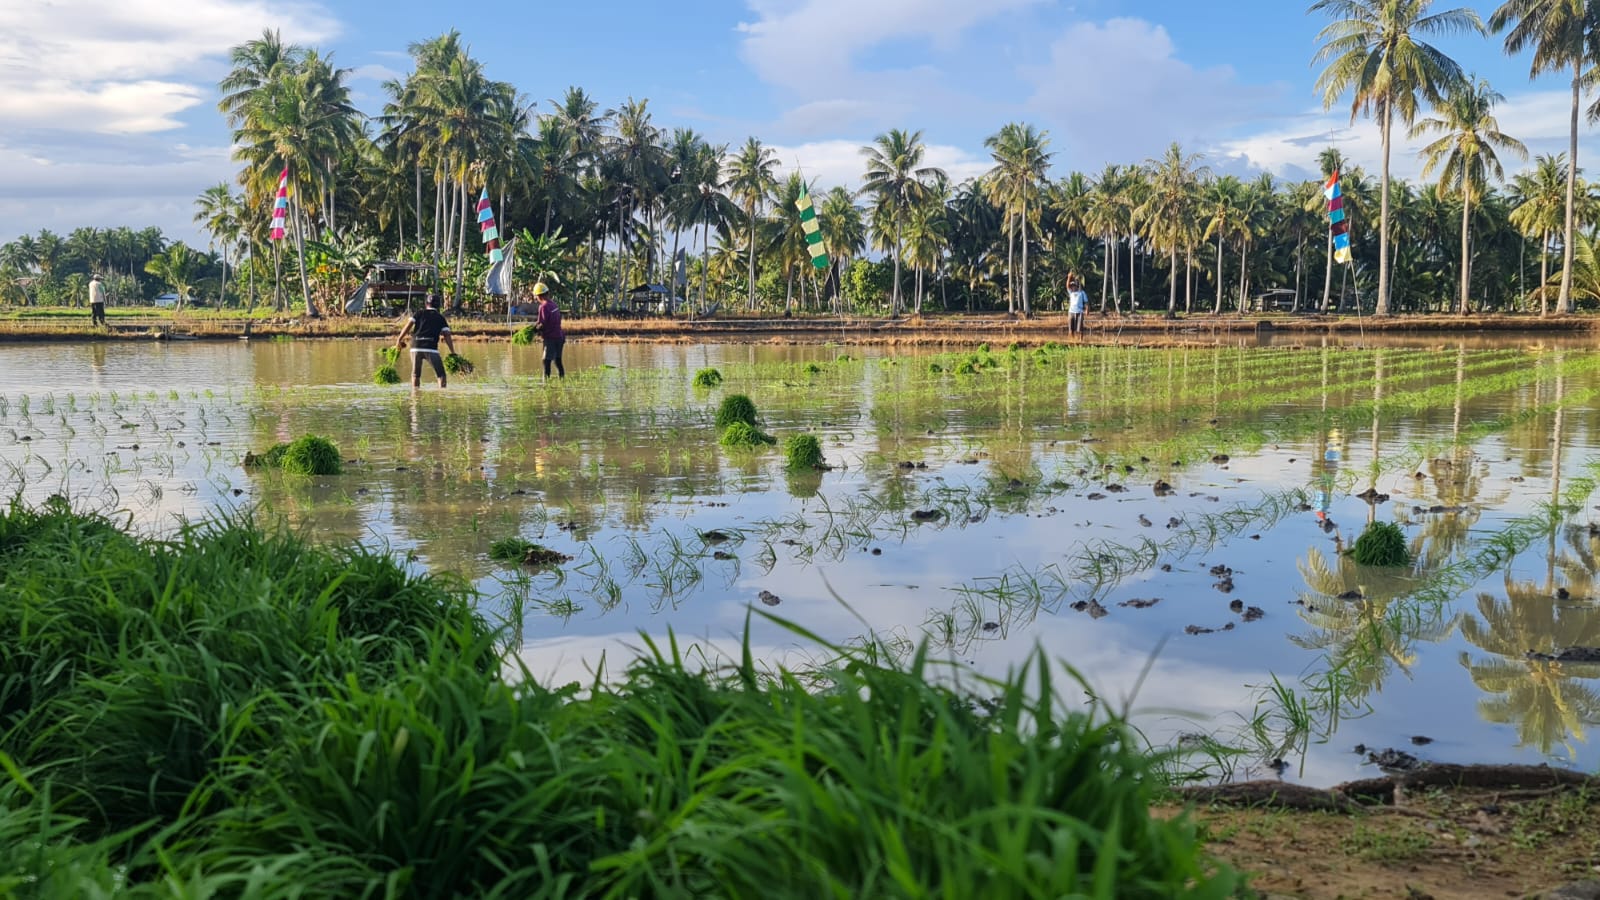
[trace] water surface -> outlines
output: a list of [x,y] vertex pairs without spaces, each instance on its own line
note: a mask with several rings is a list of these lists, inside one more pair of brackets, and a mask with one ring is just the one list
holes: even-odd
[[[823,652],[751,612],[770,611],[839,644],[875,639],[893,653],[922,642],[981,673],[1001,674],[1039,647],[1083,675],[1095,697],[1132,710],[1156,743],[1204,734],[1252,748],[1240,771],[1282,755],[1291,778],[1324,784],[1372,773],[1352,746],[1402,747],[1430,760],[1542,762],[1595,768],[1586,732],[1600,719],[1599,668],[1527,657],[1571,646],[1600,646],[1592,486],[1600,360],[1561,346],[1235,346],[1182,350],[1095,348],[992,354],[964,375],[957,356],[838,346],[568,344],[569,379],[542,381],[535,348],[468,344],[478,372],[444,390],[370,385],[380,342],[0,345],[0,476],[31,501],[59,492],[158,532],[217,510],[260,508],[322,538],[385,545],[430,571],[457,573],[479,589],[485,611],[520,626],[523,660],[537,676],[569,681],[626,661],[647,635],[734,653],[744,629],[765,661],[801,664]],[[778,450],[731,452],[718,447],[711,412],[733,391],[751,395],[772,435],[818,434],[832,469],[788,474]],[[243,455],[309,432],[329,436],[351,462],[342,476],[302,480],[240,466]],[[1400,523],[1418,560],[1402,572],[1362,568],[1340,553],[1372,519]],[[557,571],[523,570],[489,560],[491,542],[518,535],[574,557]],[[728,380],[712,391],[692,387],[694,371],[716,366]],[[1276,681],[1305,711],[1289,712]]]

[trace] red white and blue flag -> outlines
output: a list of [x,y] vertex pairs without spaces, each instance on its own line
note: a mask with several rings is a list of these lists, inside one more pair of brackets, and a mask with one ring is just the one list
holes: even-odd
[[1334,248],[1334,261],[1348,264],[1351,260],[1349,225],[1344,208],[1344,201],[1340,184],[1339,172],[1335,171],[1325,185],[1323,191],[1328,203],[1328,213]]

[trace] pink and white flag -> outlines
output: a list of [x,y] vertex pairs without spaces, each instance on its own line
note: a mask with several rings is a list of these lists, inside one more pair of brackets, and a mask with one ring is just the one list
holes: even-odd
[[281,173],[273,208],[269,238],[275,241],[284,239],[288,202],[288,166]]

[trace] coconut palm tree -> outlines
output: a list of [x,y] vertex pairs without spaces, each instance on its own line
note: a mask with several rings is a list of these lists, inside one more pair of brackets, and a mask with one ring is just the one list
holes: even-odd
[[243,231],[241,201],[224,182],[208,188],[197,198],[194,222],[203,226],[210,238],[209,249],[216,250],[220,248],[222,268],[219,304],[225,300],[231,252],[238,244]]
[[181,242],[176,242],[146,263],[145,270],[173,288],[177,297],[175,311],[182,311],[188,297],[203,270],[205,263],[204,259]]
[[1368,111],[1378,120],[1382,143],[1381,193],[1379,227],[1379,268],[1376,315],[1388,315],[1390,311],[1389,190],[1392,134],[1395,121],[1410,127],[1417,113],[1419,96],[1437,103],[1462,77],[1460,66],[1436,47],[1418,39],[1423,36],[1465,31],[1483,33],[1483,25],[1476,12],[1467,7],[1432,13],[1433,0],[1317,0],[1309,11],[1326,13],[1334,19],[1317,36],[1322,45],[1313,59],[1329,63],[1315,82],[1328,109],[1348,92],[1352,97],[1351,118]]
[[873,197],[873,221],[875,229],[880,235],[892,234],[891,248],[895,262],[891,298],[893,315],[901,314],[900,276],[903,245],[901,238],[903,229],[913,207],[925,198],[928,180],[943,173],[939,168],[922,165],[927,151],[920,131],[910,132],[894,128],[876,137],[872,145],[860,148],[868,163],[860,193]]
[[242,124],[247,114],[246,109],[254,103],[260,94],[282,76],[298,70],[305,56],[305,49],[296,45],[284,43],[280,31],[264,28],[261,37],[233,47],[230,52],[231,71],[220,81],[218,88],[222,96],[218,104],[219,111],[225,114],[230,124],[236,127]]
[[1540,314],[1545,317],[1549,310],[1549,292],[1544,288],[1549,282],[1549,252],[1551,235],[1563,230],[1568,176],[1565,156],[1538,155],[1533,170],[1513,176],[1513,207],[1509,221],[1525,235],[1539,239],[1541,271],[1539,281]]
[[744,209],[748,238],[745,251],[748,258],[748,304],[750,309],[755,309],[756,271],[756,246],[758,222],[758,213],[777,188],[777,154],[752,135],[741,149],[729,162],[726,180],[729,194]]
[[1121,309],[1118,293],[1119,265],[1119,236],[1127,231],[1127,219],[1130,207],[1124,196],[1127,186],[1126,170],[1119,165],[1108,165],[1095,180],[1085,221],[1086,229],[1100,238],[1103,248],[1102,288],[1100,299],[1100,313],[1106,312],[1108,290],[1115,308],[1120,315]]
[[710,266],[710,232],[713,227],[721,234],[729,232],[740,211],[726,192],[723,172],[727,149],[725,145],[712,146],[697,138],[692,147],[677,148],[674,153],[678,176],[667,197],[667,208],[669,219],[677,230],[692,230],[698,225],[702,247],[702,265],[699,308],[704,309]]
[[1199,165],[1202,155],[1184,153],[1179,143],[1173,142],[1161,158],[1147,160],[1150,188],[1137,212],[1138,218],[1145,223],[1145,234],[1155,248],[1167,251],[1169,259],[1169,301],[1167,317],[1175,317],[1178,279],[1176,270],[1178,252],[1183,243],[1183,230],[1194,216],[1196,204],[1196,186],[1210,173],[1207,168]]
[[1411,131],[1412,138],[1427,134],[1442,135],[1421,150],[1425,162],[1422,177],[1427,178],[1436,171],[1440,174],[1440,190],[1459,194],[1462,204],[1459,314],[1468,313],[1472,268],[1470,233],[1470,219],[1473,200],[1482,195],[1490,182],[1503,180],[1505,174],[1497,152],[1503,151],[1525,160],[1528,155],[1525,145],[1500,131],[1493,107],[1505,99],[1483,79],[1465,81],[1456,87],[1437,108],[1438,115],[1418,121]]
[[[1053,154],[1048,151],[1049,135],[1027,123],[1007,123],[995,134],[985,139],[985,147],[989,149],[995,164],[988,174],[986,182],[991,191],[991,200],[1006,210],[1009,233],[1014,221],[1021,231],[1021,276],[1007,275],[1013,285],[1019,285],[1023,316],[1031,315],[1028,226],[1030,215],[1037,215],[1040,194]],[[1008,255],[1008,270],[1012,267]]]
[[[1563,273],[1572,271],[1576,229],[1579,115],[1587,65],[1593,54],[1591,46],[1600,27],[1600,12],[1592,0],[1506,0],[1490,15],[1489,28],[1496,33],[1508,30],[1503,45],[1508,56],[1532,48],[1530,79],[1548,72],[1570,71],[1572,76],[1568,162],[1563,231]],[[1571,282],[1563,281],[1558,298],[1556,312],[1563,315],[1572,312]],[[1596,111],[1591,108],[1590,116],[1592,121]]]
[[[834,186],[818,202],[818,216],[828,252],[830,269],[826,283],[837,286],[846,265],[863,254],[867,243],[866,227],[861,210],[850,191],[840,186]],[[834,303],[834,311],[837,312],[837,292],[829,300]]]
[[1237,221],[1244,189],[1243,183],[1236,176],[1229,175],[1207,182],[1200,203],[1201,215],[1207,219],[1203,239],[1216,239],[1215,300],[1213,315],[1220,315],[1223,303],[1223,263],[1224,239],[1238,231]]

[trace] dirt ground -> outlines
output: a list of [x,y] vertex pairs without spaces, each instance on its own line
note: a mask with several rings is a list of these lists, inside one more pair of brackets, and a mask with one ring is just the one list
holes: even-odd
[[[1322,900],[1369,898],[1441,899],[1538,897],[1566,885],[1600,879],[1600,780],[1579,776],[1548,779],[1532,768],[1524,777],[1505,767],[1460,767],[1459,772],[1492,771],[1491,777],[1409,778],[1368,781],[1323,792],[1301,789],[1287,797],[1274,793],[1284,786],[1259,783],[1257,788],[1190,791],[1188,804],[1214,855],[1250,875],[1247,897]],[[1170,816],[1183,807],[1168,804],[1156,810]],[[1599,882],[1596,892],[1552,895],[1600,897]]]

